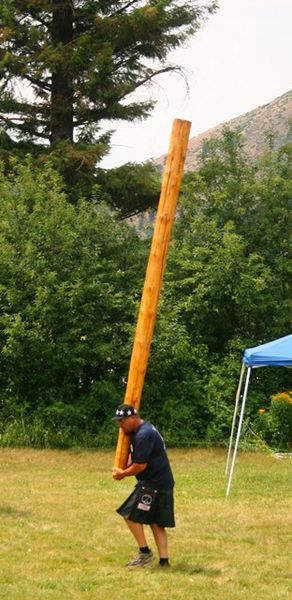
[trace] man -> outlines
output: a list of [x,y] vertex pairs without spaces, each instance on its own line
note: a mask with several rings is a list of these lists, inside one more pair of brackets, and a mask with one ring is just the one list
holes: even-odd
[[139,554],[126,566],[131,567],[143,566],[153,560],[154,556],[146,541],[143,524],[149,524],[159,553],[159,566],[164,567],[169,566],[167,533],[165,527],[175,527],[173,494],[174,480],[165,447],[163,438],[151,423],[144,421],[134,407],[128,404],[121,404],[117,409],[113,418],[126,434],[131,435],[130,457],[128,466],[124,469],[113,467],[112,472],[114,480],[120,480],[129,476],[136,476],[137,482],[134,490],[121,506],[116,510],[124,518],[139,547]]

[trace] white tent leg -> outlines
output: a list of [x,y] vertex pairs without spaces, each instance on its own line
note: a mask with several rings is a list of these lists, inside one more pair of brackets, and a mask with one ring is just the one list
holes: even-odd
[[241,391],[244,372],[246,367],[244,362],[243,361],[242,365],[239,382],[236,395],[235,405],[232,424],[231,432],[230,437],[228,453],[226,465],[226,469],[225,473],[227,476],[229,469],[229,464],[232,446],[234,431],[239,402]]
[[236,456],[238,448],[241,431],[244,413],[245,406],[249,383],[251,371],[251,367],[248,367],[246,379],[245,383],[245,387],[243,397],[240,416],[237,434],[233,457],[228,483],[226,494],[226,496],[228,496],[230,492],[231,485],[234,468],[235,466]]

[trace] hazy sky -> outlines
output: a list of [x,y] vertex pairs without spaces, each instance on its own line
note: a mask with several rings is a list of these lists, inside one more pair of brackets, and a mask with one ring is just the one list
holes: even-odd
[[[238,116],[270,101],[292,88],[292,0],[219,0],[219,11],[208,19],[205,25],[185,47],[172,53],[169,62],[178,64],[188,70],[189,94],[181,77],[175,74],[160,76],[151,93],[152,97],[157,98],[157,104],[152,116],[145,121],[136,123],[112,122],[109,128],[117,130],[112,139],[112,148],[109,156],[103,160],[102,165],[106,168],[118,166],[126,162],[140,162],[157,157],[167,152],[174,118],[188,119],[192,122],[191,137],[221,123]],[[139,93],[139,98],[149,98],[149,90]]]

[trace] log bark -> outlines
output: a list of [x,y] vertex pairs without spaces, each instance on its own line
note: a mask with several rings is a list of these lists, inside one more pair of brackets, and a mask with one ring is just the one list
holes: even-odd
[[[140,403],[150,350],[151,341],[155,322],[159,297],[166,261],[167,253],[182,177],[191,124],[187,121],[176,119],[173,124],[168,154],[162,180],[162,185],[149,257],[138,317],[131,358],[124,402],[133,405],[138,411]],[[115,456],[114,465],[121,468],[125,468],[128,460],[130,439],[120,428]]]

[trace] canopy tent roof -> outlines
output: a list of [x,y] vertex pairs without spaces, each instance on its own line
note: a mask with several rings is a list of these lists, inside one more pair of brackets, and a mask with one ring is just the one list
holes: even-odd
[[250,348],[245,350],[243,356],[243,362],[249,367],[274,366],[292,366],[292,334],[256,347]]

